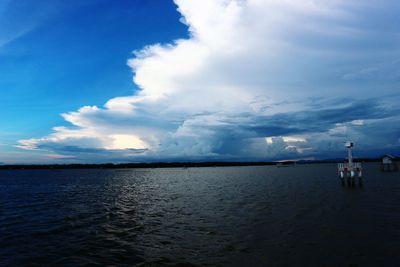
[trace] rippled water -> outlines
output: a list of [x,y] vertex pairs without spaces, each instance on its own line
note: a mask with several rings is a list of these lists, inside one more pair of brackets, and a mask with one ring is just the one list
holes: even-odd
[[133,266],[277,266],[398,266],[400,242],[400,173],[381,173],[377,164],[365,164],[365,176],[363,186],[343,186],[336,175],[336,166],[332,164],[320,165],[300,165],[293,167],[278,168],[274,166],[245,167],[93,170],[36,170],[0,171],[0,266],[90,266],[94,265]]

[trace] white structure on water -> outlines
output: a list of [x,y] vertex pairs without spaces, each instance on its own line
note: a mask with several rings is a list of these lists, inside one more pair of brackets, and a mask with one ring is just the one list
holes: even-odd
[[349,141],[345,143],[345,147],[347,147],[348,151],[348,162],[346,163],[339,163],[338,166],[338,173],[340,177],[344,179],[345,177],[354,178],[357,176],[360,178],[362,177],[362,168],[361,163],[354,163],[353,161],[352,148],[354,147],[354,143]]
[[385,155],[380,159],[382,159],[381,166],[381,170],[384,171],[398,171],[399,167],[398,158],[394,157],[396,156],[389,155]]

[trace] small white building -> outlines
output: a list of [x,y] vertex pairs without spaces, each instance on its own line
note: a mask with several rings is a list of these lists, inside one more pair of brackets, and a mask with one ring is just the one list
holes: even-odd
[[399,160],[395,157],[391,155],[384,155],[381,159],[381,170],[384,171],[397,171],[398,169],[398,163],[396,162]]

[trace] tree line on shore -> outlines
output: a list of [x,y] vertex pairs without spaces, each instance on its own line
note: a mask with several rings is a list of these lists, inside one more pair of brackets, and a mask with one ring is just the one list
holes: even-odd
[[[28,164],[6,165],[0,165],[0,170],[34,169],[108,169],[131,168],[170,168],[203,167],[217,167],[240,166],[259,166],[278,165],[310,164],[325,163],[336,163],[343,162],[345,159],[329,159],[327,160],[308,160],[290,161],[292,160],[284,161],[258,161],[226,162],[222,161],[206,162],[159,162],[137,163],[110,163],[88,164]],[[380,161],[380,158],[360,158],[355,161],[362,162],[375,162]]]

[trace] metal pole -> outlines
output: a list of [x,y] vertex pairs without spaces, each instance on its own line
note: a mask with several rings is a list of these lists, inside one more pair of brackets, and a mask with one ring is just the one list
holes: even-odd
[[349,168],[352,169],[352,147],[348,147],[348,158]]

